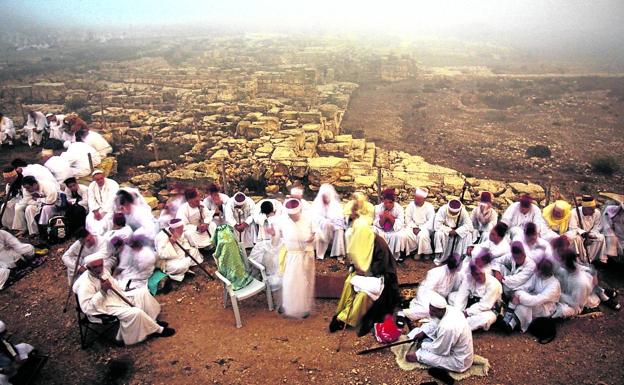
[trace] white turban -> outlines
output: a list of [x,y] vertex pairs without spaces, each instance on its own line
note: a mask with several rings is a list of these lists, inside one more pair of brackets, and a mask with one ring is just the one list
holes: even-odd
[[294,198],[301,199],[303,196],[303,189],[299,187],[293,187],[290,192],[290,195]]
[[436,292],[432,291],[428,294],[429,298],[429,305],[439,309],[446,309],[447,305],[446,299]]
[[184,225],[183,221],[179,218],[173,218],[169,223],[169,227],[173,229],[178,228],[184,226]]
[[299,200],[294,198],[290,198],[284,203],[284,207],[285,209],[287,214],[296,214],[300,212],[301,210],[301,204]]
[[103,171],[99,169],[95,169],[91,174],[91,176],[94,176],[98,174],[104,174],[104,172]]
[[417,188],[415,191],[414,195],[418,197],[425,198],[428,196],[428,191],[425,189],[421,188]]
[[104,259],[102,255],[98,253],[94,253],[84,258],[83,262],[84,264],[84,266],[88,266],[93,263],[99,260],[103,260]]
[[2,333],[6,331],[6,324],[2,321],[0,321],[0,333]]

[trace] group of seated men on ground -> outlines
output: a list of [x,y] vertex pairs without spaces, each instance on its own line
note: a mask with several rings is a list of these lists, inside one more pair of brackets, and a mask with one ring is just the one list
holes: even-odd
[[[108,314],[120,319],[117,342],[132,345],[152,336],[170,337],[176,331],[158,319],[160,306],[153,295],[167,280],[180,281],[208,256],[214,255],[218,270],[239,290],[251,281],[244,255],[266,266],[271,289],[278,291],[278,308],[286,317],[307,318],[312,310],[315,278],[314,258],[347,257],[352,266],[330,327],[332,333],[347,326],[358,327],[358,335],[366,334],[395,312],[395,319],[430,320],[411,334],[423,344],[409,359],[454,371],[465,371],[472,363],[472,330],[490,328],[498,319],[508,331],[526,331],[534,318],[575,316],[602,303],[619,310],[615,291],[602,285],[594,268],[622,256],[624,243],[624,204],[606,206],[602,214],[592,196],[583,196],[579,209],[560,199],[541,210],[530,196],[523,195],[499,216],[492,205],[493,193],[482,191],[478,205],[469,213],[462,201],[454,198],[436,210],[428,200],[427,189],[415,189],[413,201],[404,209],[397,201],[394,189],[383,191],[383,202],[374,207],[363,193],[355,193],[344,206],[331,184],[322,185],[312,203],[303,199],[303,188],[293,188],[285,202],[269,198],[257,202],[240,191],[229,198],[213,183],[203,191],[193,188],[175,190],[157,219],[137,188],[123,187],[96,168],[111,146],[99,151],[81,140],[93,134],[76,116],[73,124],[65,118],[66,127],[80,126],[62,154],[55,156],[44,148],[42,164],[28,164],[16,158],[3,172],[7,196],[1,224],[10,231],[0,230],[0,288],[13,267],[28,260],[33,254],[33,246],[18,240],[26,235],[45,239],[49,218],[62,214],[68,222],[68,229],[77,239],[62,256],[71,285],[83,312],[91,317]],[[408,256],[433,259],[437,266],[429,271],[413,300],[402,303],[396,273],[397,265]]]

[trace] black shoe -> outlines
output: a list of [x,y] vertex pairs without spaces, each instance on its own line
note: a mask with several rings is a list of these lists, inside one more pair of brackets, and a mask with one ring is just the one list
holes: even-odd
[[124,341],[122,340],[116,340],[116,338],[113,342],[116,347],[124,347],[125,345]]
[[341,330],[345,327],[345,323],[337,319],[337,315],[334,315],[329,325],[329,329],[330,333],[333,333],[337,331]]
[[621,309],[621,306],[618,301],[614,298],[609,298],[608,300],[603,302],[605,305],[613,310],[618,311]]
[[612,299],[617,297],[618,296],[618,292],[617,291],[613,289],[607,288],[608,289],[604,289],[604,293],[610,298]]
[[397,263],[402,264],[405,260],[405,258],[401,257],[397,259]]
[[434,378],[441,381],[445,384],[450,385],[454,385],[455,381],[450,375],[447,370],[441,368],[435,367],[433,367],[428,369],[428,374],[430,375]]
[[164,321],[157,320],[156,323],[160,326],[164,328],[167,328],[169,326],[168,322]]
[[163,331],[157,336],[162,337],[169,337],[175,335],[176,332],[175,329],[167,327],[164,327]]

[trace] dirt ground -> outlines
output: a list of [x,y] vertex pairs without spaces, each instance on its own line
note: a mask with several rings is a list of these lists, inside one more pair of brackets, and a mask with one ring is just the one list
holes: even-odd
[[[546,186],[550,178],[553,185],[570,192],[603,190],[622,193],[624,189],[624,153],[620,150],[624,144],[624,77],[512,76],[471,76],[439,77],[425,76],[400,82],[364,84],[354,92],[342,123],[343,132],[362,136],[386,148],[405,151],[422,156],[429,162],[453,168],[471,176],[509,181],[531,180]],[[604,156],[612,156],[621,168],[612,176],[602,176],[592,172],[591,161]],[[553,155],[547,158],[528,158],[525,153],[528,146],[546,145]]]

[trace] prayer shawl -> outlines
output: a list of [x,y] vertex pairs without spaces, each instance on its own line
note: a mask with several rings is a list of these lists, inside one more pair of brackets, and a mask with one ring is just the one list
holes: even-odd
[[216,247],[214,254],[217,264],[218,271],[226,277],[232,284],[233,289],[238,290],[245,287],[252,282],[253,278],[248,270],[244,260],[244,252],[239,244],[236,240],[234,233],[235,230],[229,225],[221,225],[217,227],[212,242]]
[[354,206],[356,206],[355,212],[357,213],[360,218],[364,218],[369,221],[369,225],[373,223],[375,212],[375,208],[373,204],[369,202],[367,198],[364,194],[360,193],[354,193],[353,195],[354,199],[351,200],[345,204],[343,214],[348,219],[354,210]]
[[[562,201],[557,201],[545,207],[542,214],[545,221],[549,229],[560,235],[566,233],[568,229],[571,212],[571,206],[569,203]],[[555,219],[553,216],[553,209],[557,203],[563,206],[563,216],[559,219]]]
[[69,162],[65,158],[58,156],[51,156],[43,165],[50,171],[57,182],[61,183],[68,178],[73,177],[74,173],[70,166]]
[[366,218],[359,217],[354,223],[352,231],[347,244],[347,253],[349,257],[359,270],[364,271],[368,271],[372,260],[375,235]]

